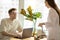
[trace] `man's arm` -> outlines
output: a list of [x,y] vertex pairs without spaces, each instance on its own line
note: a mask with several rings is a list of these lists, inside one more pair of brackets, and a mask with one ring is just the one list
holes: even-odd
[[23,29],[20,24],[20,22],[18,22],[18,26],[17,30],[18,32],[22,32],[23,30]]
[[1,22],[1,24],[0,29],[2,30],[0,30],[1,34],[7,36],[15,37],[18,36],[7,32],[7,28],[8,30],[7,26],[6,21],[4,18]]
[[19,37],[17,35],[8,33],[4,31],[0,32],[2,33],[2,35],[13,37]]
[[23,28],[22,30],[22,26],[21,28],[20,26],[16,29],[20,32],[22,32]]

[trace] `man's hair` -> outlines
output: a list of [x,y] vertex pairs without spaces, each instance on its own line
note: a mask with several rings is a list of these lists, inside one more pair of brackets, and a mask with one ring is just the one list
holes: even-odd
[[11,12],[16,10],[16,8],[12,8],[8,10],[9,15]]

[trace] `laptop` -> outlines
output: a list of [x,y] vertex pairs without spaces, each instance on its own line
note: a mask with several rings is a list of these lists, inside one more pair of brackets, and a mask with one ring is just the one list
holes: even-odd
[[[18,38],[21,39],[32,37],[33,28],[25,28],[24,30],[23,28],[22,37]],[[17,38],[19,37],[14,37]]]
[[24,30],[23,28],[22,38],[27,38],[32,37],[32,34],[33,28],[25,28]]

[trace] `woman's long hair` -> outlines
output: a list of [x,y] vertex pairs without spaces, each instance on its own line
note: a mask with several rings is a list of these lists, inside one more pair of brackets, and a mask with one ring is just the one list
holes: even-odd
[[60,23],[60,13],[59,9],[56,4],[54,0],[44,0],[47,1],[50,6],[54,9],[55,9],[59,16],[59,25]]

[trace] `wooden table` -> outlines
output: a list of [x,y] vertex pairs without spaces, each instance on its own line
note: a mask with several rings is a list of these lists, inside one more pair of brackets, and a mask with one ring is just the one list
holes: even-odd
[[29,37],[31,38],[20,39],[14,38],[9,39],[11,40],[34,40],[34,37]]
[[[23,39],[11,38],[11,40],[34,40],[34,37],[30,37],[30,38]],[[39,40],[48,40],[45,38],[41,39]]]

